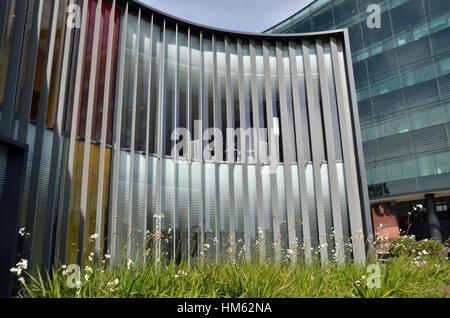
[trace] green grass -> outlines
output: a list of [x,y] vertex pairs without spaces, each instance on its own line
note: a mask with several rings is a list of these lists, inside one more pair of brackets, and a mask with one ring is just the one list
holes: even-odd
[[[257,262],[250,263],[242,262],[235,264],[228,262],[211,265],[196,266],[189,269],[187,266],[170,264],[155,269],[153,265],[139,266],[133,265],[128,268],[127,264],[112,266],[98,266],[90,265],[93,269],[92,273],[81,272],[81,287],[72,289],[66,285],[70,275],[64,275],[61,267],[44,277],[38,273],[33,277],[29,276],[18,297],[49,298],[256,298],[345,298],[360,297],[365,298],[396,297],[400,298],[427,297],[450,297],[450,260],[430,260],[418,264],[414,258],[400,257],[389,259],[385,264],[379,264],[381,269],[380,288],[370,288],[368,283],[370,275],[367,271],[367,266],[362,267],[350,264],[339,266],[333,264],[323,267],[316,263],[310,265],[300,264],[294,265],[290,264],[282,265],[272,262],[261,263]],[[89,274],[89,280],[85,281],[85,274]],[[118,285],[110,284],[118,279]]]

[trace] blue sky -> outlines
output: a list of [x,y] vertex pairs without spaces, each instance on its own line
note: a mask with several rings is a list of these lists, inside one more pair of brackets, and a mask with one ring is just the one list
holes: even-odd
[[269,28],[290,16],[312,2],[312,0],[137,0],[147,4],[159,10],[183,19],[209,26],[241,31],[256,32],[260,32]]

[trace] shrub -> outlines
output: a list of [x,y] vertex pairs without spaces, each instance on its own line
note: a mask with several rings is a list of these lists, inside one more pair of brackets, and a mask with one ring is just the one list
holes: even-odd
[[424,239],[426,240],[416,241],[414,236],[405,236],[398,238],[394,239],[391,243],[389,249],[390,254],[394,257],[408,256],[417,258],[438,259],[442,260],[446,259],[447,255],[447,250],[441,242],[434,240]]
[[450,248],[450,235],[449,237],[444,243],[445,246],[449,248]]
[[389,248],[389,252],[393,257],[408,256],[416,256],[416,252],[417,242],[414,236],[404,236],[402,237],[396,238],[391,241]]
[[446,259],[448,253],[446,248],[441,242],[432,239],[430,240],[425,239],[421,241],[417,242],[417,251],[418,255],[423,257],[443,260]]

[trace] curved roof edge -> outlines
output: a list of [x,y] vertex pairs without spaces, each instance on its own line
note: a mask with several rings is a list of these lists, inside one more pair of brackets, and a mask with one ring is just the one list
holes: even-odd
[[246,37],[254,37],[271,40],[276,39],[284,39],[296,37],[300,37],[304,38],[325,36],[345,34],[346,29],[340,29],[306,33],[290,33],[286,34],[268,33],[262,33],[238,31],[214,27],[204,25],[180,18],[161,11],[139,1],[133,0],[116,0],[116,3],[125,8],[128,2],[129,9],[136,11],[139,9],[143,10],[145,15],[146,11],[149,15],[151,13],[155,15],[178,24],[183,24],[192,28],[198,29],[200,31],[209,31],[226,35]]

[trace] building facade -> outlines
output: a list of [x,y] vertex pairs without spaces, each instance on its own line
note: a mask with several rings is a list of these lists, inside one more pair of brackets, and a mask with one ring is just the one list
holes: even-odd
[[[412,231],[418,238],[433,237],[445,241],[450,235],[450,3],[446,0],[317,0],[302,10],[266,32],[275,33],[308,32],[330,30],[337,28],[348,28],[349,32],[367,176],[372,207],[374,211],[384,207],[396,214],[400,228],[407,230],[408,214],[416,204],[422,204],[425,208],[413,218]],[[374,12],[369,6],[374,4],[380,7],[380,28],[370,28],[366,20],[372,20]]]
[[[178,19],[133,1],[83,0],[7,0],[0,3],[0,136],[0,203],[3,227],[11,229],[2,241],[16,245],[21,258],[28,259],[34,267],[45,269],[54,264],[81,264],[93,253],[101,261],[106,253],[114,259],[143,257],[149,260],[172,259],[194,263],[226,256],[249,259],[266,255],[282,260],[285,255],[310,261],[316,254],[324,263],[332,259],[342,262],[349,258],[365,262],[365,238],[372,233],[356,99],[347,32],[343,30],[307,34],[277,35],[242,33],[210,28]],[[14,252],[3,265],[1,276],[16,262]],[[11,195],[13,184],[20,190]]]

